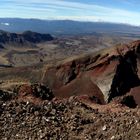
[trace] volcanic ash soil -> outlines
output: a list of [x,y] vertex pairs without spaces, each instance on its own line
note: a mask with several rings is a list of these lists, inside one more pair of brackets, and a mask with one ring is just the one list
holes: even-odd
[[123,105],[113,102],[107,105],[101,105],[89,103],[83,101],[78,98],[74,97],[70,97],[69,99],[62,100],[58,100],[54,99],[50,101],[46,100],[38,104],[32,103],[32,102],[13,99],[5,101],[3,100],[0,101],[0,139],[3,140],[38,140],[42,139],[51,140],[140,140],[140,112],[139,108],[131,109]]

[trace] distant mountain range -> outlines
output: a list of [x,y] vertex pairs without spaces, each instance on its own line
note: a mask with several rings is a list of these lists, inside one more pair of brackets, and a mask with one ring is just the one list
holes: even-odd
[[[25,42],[34,43],[38,43],[42,42],[49,41],[53,40],[53,37],[49,34],[42,34],[34,32],[28,31],[26,31],[21,34],[12,33],[0,30],[0,44],[2,47],[1,42],[2,44],[13,43],[24,44]],[[1,46],[0,48],[2,48]]]
[[115,33],[125,33],[136,34],[140,34],[140,27],[136,26],[133,26],[125,24],[110,23],[104,22],[85,22],[66,20],[48,20],[30,19],[11,18],[0,18],[0,29],[3,30],[11,32],[16,32],[20,33],[25,31],[30,30],[34,32],[45,33],[49,33],[55,35],[68,35],[87,34],[91,34],[96,32]]

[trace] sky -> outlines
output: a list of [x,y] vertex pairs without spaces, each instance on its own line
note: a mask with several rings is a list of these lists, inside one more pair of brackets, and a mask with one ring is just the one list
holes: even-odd
[[140,0],[0,0],[0,17],[8,17],[15,18],[13,17],[24,18],[32,18],[57,20],[62,19],[74,20],[83,21],[97,21],[110,22],[125,23],[133,25],[140,25]]

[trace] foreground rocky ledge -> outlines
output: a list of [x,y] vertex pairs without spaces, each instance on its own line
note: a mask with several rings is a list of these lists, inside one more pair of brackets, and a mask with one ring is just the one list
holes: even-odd
[[50,101],[46,100],[39,104],[34,104],[27,101],[12,100],[8,101],[0,101],[0,140],[14,140],[18,139],[27,140],[31,139],[36,140],[34,139],[61,140],[94,140],[92,139],[99,140],[139,140],[140,136],[140,110],[137,108],[131,109],[115,102],[113,102],[107,105],[100,105],[89,103],[82,99],[73,97],[63,100],[56,100]]

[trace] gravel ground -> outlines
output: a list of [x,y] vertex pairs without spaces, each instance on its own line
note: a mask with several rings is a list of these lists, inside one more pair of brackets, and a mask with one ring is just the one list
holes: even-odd
[[105,111],[101,111],[97,108],[90,107],[84,103],[74,98],[71,98],[66,100],[60,101],[45,101],[39,105],[31,103],[27,101],[12,100],[8,101],[0,101],[0,140],[38,140],[42,139],[51,140],[140,140],[140,112],[139,108],[131,109],[128,108],[124,109],[119,109],[119,111],[109,111],[102,106],[98,105]]

